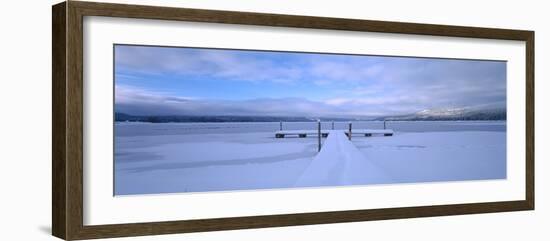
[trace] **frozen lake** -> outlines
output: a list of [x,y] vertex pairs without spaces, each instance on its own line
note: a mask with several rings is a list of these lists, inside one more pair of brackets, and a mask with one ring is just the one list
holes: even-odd
[[[322,177],[316,183],[315,174],[307,185],[298,181],[303,175],[319,168],[319,163],[313,163],[317,150],[317,138],[275,138],[273,133],[279,129],[279,122],[264,123],[115,123],[115,195],[169,193],[291,188],[341,185],[333,181],[341,177]],[[394,136],[353,137],[352,143],[361,153],[371,170],[354,170],[355,174],[372,173],[372,169],[385,178],[373,178],[355,181],[345,185],[356,185],[499,179],[506,178],[506,125],[504,121],[446,121],[404,122],[387,122],[387,127],[396,131]],[[316,129],[316,122],[283,122],[283,130]],[[383,122],[353,122],[353,129],[383,129]],[[335,122],[335,129],[347,129],[347,122]],[[332,129],[332,122],[323,122],[323,129]]]

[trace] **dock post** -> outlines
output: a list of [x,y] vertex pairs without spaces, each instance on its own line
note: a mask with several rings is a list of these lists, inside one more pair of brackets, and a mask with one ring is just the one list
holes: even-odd
[[321,123],[319,120],[317,123],[318,125],[317,124],[318,129],[317,127],[318,133],[318,152],[320,152],[321,148]]
[[332,121],[332,130],[334,130],[334,121]]
[[349,122],[348,134],[348,138],[351,142],[352,134],[352,124],[353,123]]
[[282,131],[282,121],[280,121],[280,131]]
[[386,129],[386,120],[383,121],[384,129]]

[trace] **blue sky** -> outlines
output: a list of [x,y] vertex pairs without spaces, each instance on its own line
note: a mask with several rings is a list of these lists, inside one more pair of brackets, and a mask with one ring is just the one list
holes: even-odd
[[406,114],[428,109],[457,108],[505,108],[506,98],[506,62],[466,60],[348,55],[238,50],[115,45],[115,111],[137,115],[241,115],[359,117]]

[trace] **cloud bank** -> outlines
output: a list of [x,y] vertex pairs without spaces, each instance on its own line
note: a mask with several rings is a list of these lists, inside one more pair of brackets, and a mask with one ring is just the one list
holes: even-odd
[[261,115],[284,116],[322,116],[349,117],[406,114],[428,109],[468,107],[506,108],[506,62],[496,61],[460,60],[424,58],[343,55],[255,51],[133,46],[117,45],[115,49],[115,111],[138,115]]

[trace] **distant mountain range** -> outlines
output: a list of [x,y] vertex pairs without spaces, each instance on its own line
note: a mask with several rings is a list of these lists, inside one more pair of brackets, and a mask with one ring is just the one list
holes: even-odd
[[506,120],[506,109],[503,108],[489,109],[461,108],[449,108],[445,109],[439,109],[425,110],[421,111],[411,114],[406,115],[388,116],[375,118],[375,120],[383,120],[406,121],[441,121],[464,120]]
[[181,122],[276,122],[280,121],[291,122],[303,122],[316,121],[316,119],[301,117],[259,116],[233,116],[229,115],[211,116],[196,116],[174,115],[151,115],[149,116],[145,115],[143,116],[131,115],[123,113],[115,113],[115,121],[120,122],[145,122],[158,123]]
[[446,109],[436,109],[420,111],[412,114],[402,115],[388,116],[369,118],[343,118],[321,117],[299,117],[277,116],[241,116],[231,115],[209,116],[196,116],[174,115],[131,115],[119,112],[115,113],[115,121],[120,122],[143,122],[158,123],[181,122],[276,122],[280,121],[287,122],[311,122],[319,119],[323,120],[338,121],[378,120],[401,121],[444,121],[467,120],[506,120],[506,109],[484,109],[462,108],[448,108]]

